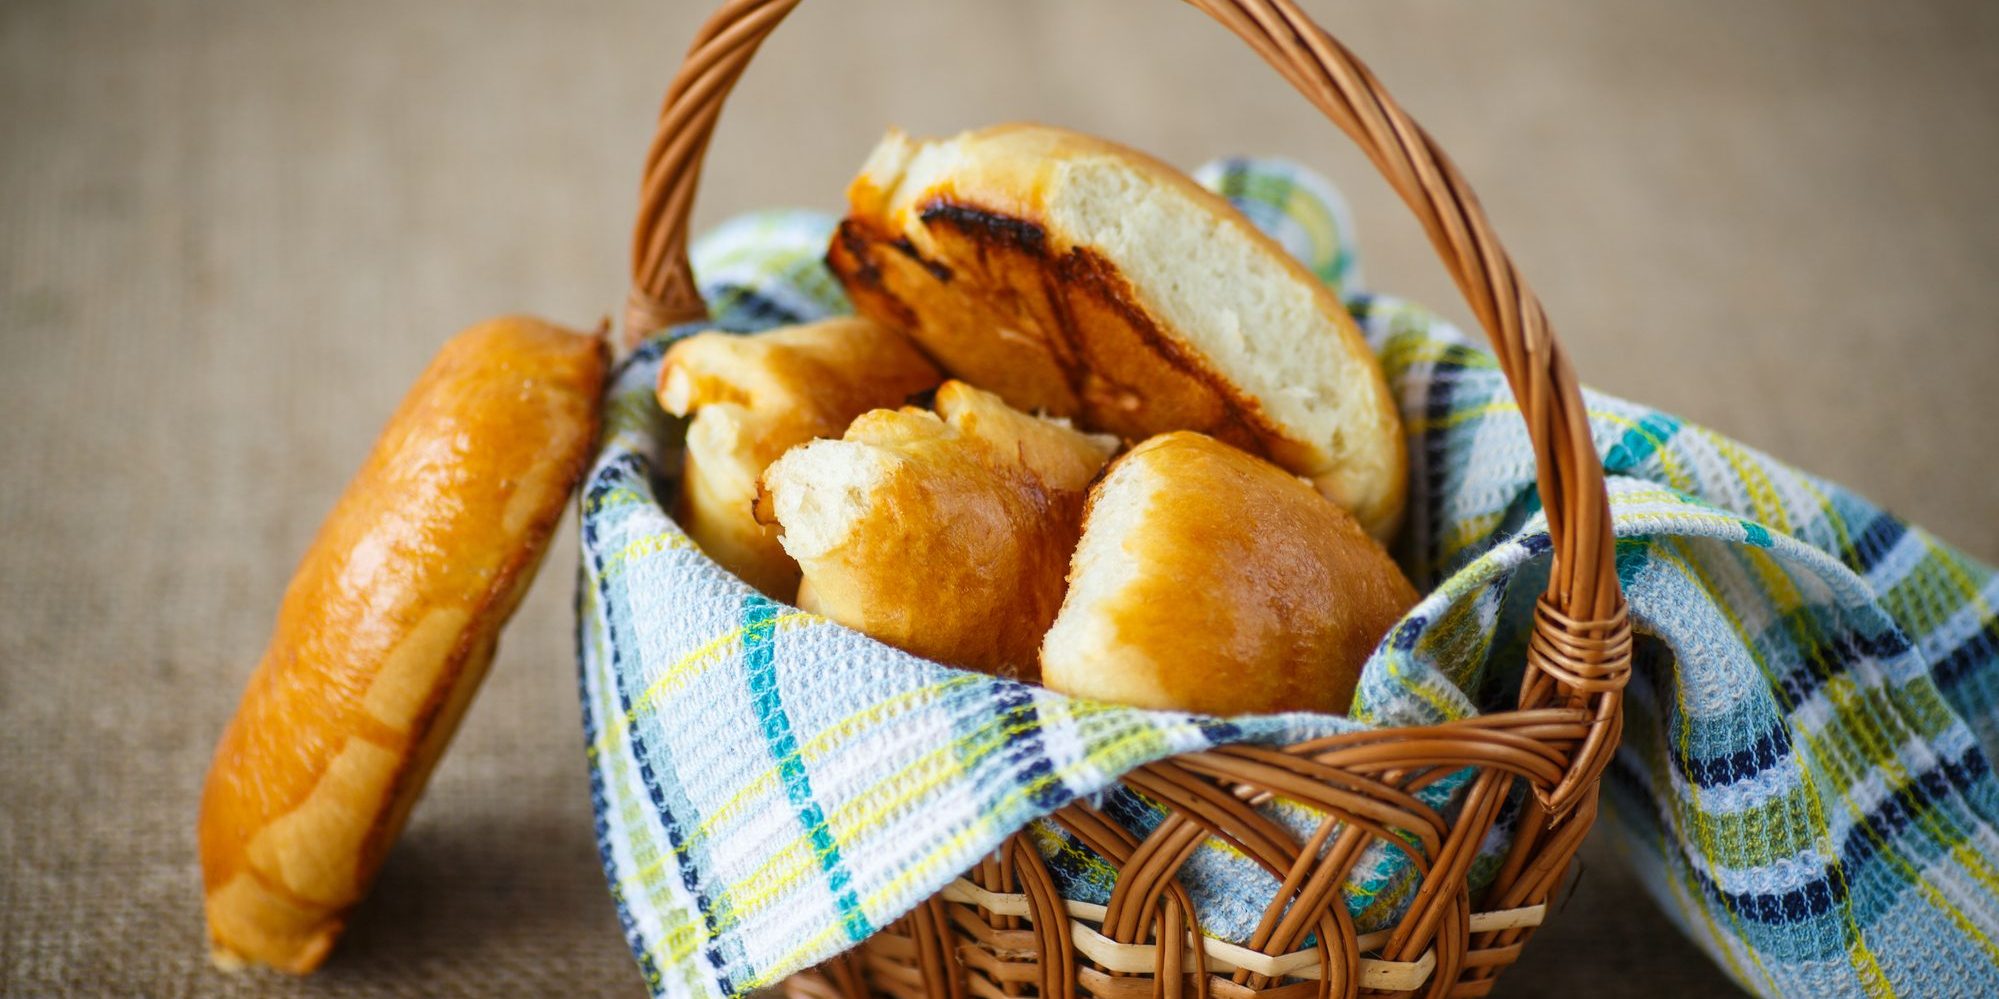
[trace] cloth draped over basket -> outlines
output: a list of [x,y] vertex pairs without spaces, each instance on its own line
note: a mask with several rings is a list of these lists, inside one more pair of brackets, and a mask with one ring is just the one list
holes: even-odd
[[[1104,705],[929,663],[759,595],[705,558],[669,516],[683,425],[658,410],[652,392],[664,343],[700,327],[749,331],[846,311],[846,299],[821,260],[834,220],[809,212],[760,213],[731,221],[697,243],[691,256],[714,321],[656,336],[626,360],[607,399],[605,443],[583,490],[578,612],[583,713],[599,844],[619,916],[651,991],[663,996],[739,996],[845,950],[908,910],[1035,819],[1085,795],[1141,832],[1157,812],[1114,781],[1140,763],[1225,743],[1286,744],[1359,727],[1439,723],[1510,703],[1549,549],[1526,427],[1493,357],[1433,314],[1361,289],[1346,207],[1328,183],[1285,162],[1230,160],[1197,173],[1338,290],[1385,365],[1411,439],[1410,509],[1398,557],[1427,594],[1370,658],[1348,718],[1302,715],[1221,720]],[[1999,575],[1841,488],[1653,409],[1590,392],[1586,401],[1615,513],[1618,570],[1639,639],[1623,744],[1605,778],[1610,829],[1660,905],[1746,989],[1764,994],[1983,994],[1999,986],[1999,789],[1988,763],[1999,729]],[[1275,881],[1215,842],[1182,871],[1208,933],[1246,937]],[[1401,852],[1376,844],[1344,888],[1361,929],[1388,923],[1412,886]],[[1103,901],[1107,869],[1051,824],[1034,832],[1068,898]],[[1496,826],[1471,876],[1490,876],[1513,825]],[[1277,802],[1273,816],[1306,829],[1312,818]],[[1439,806],[1463,783],[1444,780],[1430,791]]]

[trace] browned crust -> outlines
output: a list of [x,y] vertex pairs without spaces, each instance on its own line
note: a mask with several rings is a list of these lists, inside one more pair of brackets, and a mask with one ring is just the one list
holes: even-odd
[[[829,247],[828,262],[852,293],[857,310],[910,334],[948,373],[997,392],[1013,406],[1069,416],[1086,429],[1113,432],[1133,441],[1177,429],[1206,433],[1311,479],[1321,492],[1352,511],[1377,538],[1393,534],[1405,500],[1406,446],[1395,403],[1381,369],[1336,294],[1219,196],[1153,157],[1098,138],[1040,125],[1010,123],[935,141],[918,141],[891,131],[849,188],[850,214]],[[1081,244],[1051,216],[1068,183],[1067,167],[1109,163],[1183,206],[1189,220],[1203,220],[1255,245],[1264,266],[1312,299],[1327,325],[1325,346],[1345,356],[1335,384],[1298,387],[1334,394],[1344,422],[1335,432],[1315,416],[1309,427],[1284,422],[1285,407],[1254,394],[1153,307],[1153,291],[1121,274],[1114,251]]]
[[[948,261],[927,257],[905,238],[870,220],[853,216],[841,221],[826,262],[845,283],[858,311],[907,332],[943,366],[1027,409],[1041,409],[1129,439],[1142,439],[1166,425],[1195,429],[1257,455],[1284,463],[1303,461],[1303,446],[1288,439],[1262,406],[1155,321],[1117,267],[1087,246],[1052,251],[1045,229],[1034,221],[968,202],[933,197],[922,206],[920,219],[938,245],[954,252]],[[1056,376],[1059,392],[1008,393],[1006,368],[1021,360],[1018,349],[968,365],[958,352],[966,338],[946,295],[991,313],[989,323],[1030,322],[1037,356],[1027,361]],[[984,296],[993,283],[951,285],[960,269],[982,277],[1005,273],[1009,292],[1023,276],[1033,279],[1037,301],[1016,295],[1010,303],[993,302]],[[1100,317],[1108,315],[1137,342],[1137,359],[1107,340]],[[1126,378],[1124,371],[1150,362],[1169,368],[1172,378]],[[1148,410],[1202,414],[1193,421],[1144,419]]]

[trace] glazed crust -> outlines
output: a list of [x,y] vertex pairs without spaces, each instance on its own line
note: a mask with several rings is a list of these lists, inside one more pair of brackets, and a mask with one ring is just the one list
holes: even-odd
[[819,437],[837,437],[854,417],[874,408],[899,406],[911,396],[935,386],[941,375],[903,335],[865,318],[845,317],[751,334],[699,333],[676,342],[663,357],[658,394],[663,408],[674,415],[691,416],[676,517],[701,549],[726,569],[775,600],[792,601],[800,579],[799,567],[780,547],[775,528],[757,523],[752,513],[758,479],[769,464],[791,447]]
[[[850,212],[837,229],[826,258],[860,312],[908,333],[947,373],[996,392],[1014,407],[1075,419],[1080,426],[1137,441],[1170,430],[1196,430],[1312,478],[1325,494],[1352,510],[1379,538],[1393,533],[1404,501],[1406,460],[1399,421],[1378,366],[1336,295],[1225,202],[1164,163],[1100,139],[1041,126],[1009,125],[959,136],[948,169],[911,180],[902,172],[921,147],[893,134],[849,190]],[[1360,376],[1337,391],[1365,396],[1364,417],[1342,431],[1365,460],[1342,467],[1327,455],[1324,442],[1302,440],[1148,304],[1149,296],[1100,248],[1080,243],[1053,220],[1049,200],[1061,164],[1112,157],[1191,208],[1183,224],[1229,226],[1258,248],[1264,268],[1307,290]]]
[[1069,596],[1042,652],[1042,681],[1053,690],[1150,708],[1228,715],[1290,711],[1346,712],[1363,664],[1386,632],[1419,598],[1385,551],[1351,517],[1300,480],[1267,462],[1199,434],[1179,432],[1150,439],[1117,460],[1090,494],[1083,540],[1071,572]]
[[[787,546],[805,570],[798,605],[925,658],[1019,679],[1034,680],[1041,638],[1061,604],[1069,558],[1080,529],[1084,488],[1116,448],[1115,439],[1095,437],[1009,409],[997,397],[953,381],[938,389],[938,415],[914,408],[872,411],[854,420],[841,441],[819,441],[786,455],[765,474],[759,516],[784,528]],[[806,533],[831,543],[801,541]]]
[[593,448],[606,361],[601,340],[526,318],[504,318],[471,328],[449,342],[411,389],[305,554],[284,596],[271,642],[214,754],[203,797],[199,831],[210,939],[217,964],[228,967],[255,963],[303,974],[320,965],[344,925],[347,911],[363,897],[488,667],[501,626],[523,595]]
[[929,433],[934,418],[885,411],[867,416],[868,426],[849,438],[894,450],[902,460],[890,481],[872,494],[870,510],[854,524],[850,542],[826,557],[809,560],[807,575],[812,584],[805,607],[917,655],[1002,675],[1032,680],[1040,638],[1060,606],[1068,553],[1075,541],[1081,512],[1081,494],[1051,490],[1020,466],[995,463],[954,436]]
[[1016,463],[1030,470],[1050,489],[1081,494],[1121,444],[1114,436],[1080,433],[1062,421],[1033,416],[1008,407],[999,396],[954,379],[944,382],[935,392],[934,409],[941,419],[970,441],[991,450],[995,461]]
[[911,395],[934,387],[942,376],[904,336],[876,322],[862,317],[842,317],[747,334],[700,332],[675,342],[663,356],[659,384],[661,406],[674,415],[697,414],[704,406],[730,402],[812,432],[810,436],[837,436],[855,416],[872,409],[899,406]]

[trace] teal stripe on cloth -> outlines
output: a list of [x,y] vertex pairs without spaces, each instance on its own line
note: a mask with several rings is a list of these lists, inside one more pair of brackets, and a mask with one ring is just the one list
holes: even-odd
[[1681,425],[1677,419],[1662,413],[1650,413],[1638,420],[1604,456],[1604,467],[1607,474],[1630,474],[1642,463],[1649,459],[1669,442]]
[[1758,524],[1745,520],[1742,525],[1745,537],[1745,543],[1758,548],[1768,548],[1772,546],[1772,539],[1767,529]]
[[[1328,182],[1281,161],[1229,160],[1197,174],[1340,292],[1387,375],[1409,437],[1409,516],[1396,554],[1427,593],[1369,658],[1348,715],[1214,719],[1096,704],[923,661],[759,596],[704,557],[669,516],[685,424],[659,412],[652,393],[665,338],[650,342],[619,368],[606,401],[603,446],[583,489],[578,623],[579,681],[599,847],[621,924],[651,992],[674,997],[745,996],[844,949],[907,911],[1025,827],[1070,898],[1107,899],[1110,868],[1041,817],[1084,797],[1138,833],[1158,823],[1157,809],[1117,787],[1117,775],[1151,760],[1229,743],[1283,744],[1366,727],[1429,724],[1505,707],[1517,686],[1528,619],[1552,552],[1525,425],[1492,355],[1419,306],[1362,291],[1349,214]],[[1999,976],[1999,789],[1989,763],[1999,727],[1999,574],[1855,495],[1708,430],[1634,403],[1586,391],[1589,426],[1607,470],[1618,566],[1639,640],[1621,745],[1606,776],[1605,823],[1657,904],[1742,987],[1764,995],[1986,995]],[[768,211],[729,222],[694,245],[694,264],[719,328],[746,331],[845,312],[846,296],[819,261],[833,222],[826,215]],[[1275,882],[1256,865],[1210,843],[1181,871],[1207,932],[1238,941],[1249,935]],[[1374,845],[1341,890],[1362,931],[1391,923],[1417,882],[1402,850]],[[1471,891],[1496,868],[1527,795],[1517,785],[1509,809],[1472,864]],[[1298,839],[1317,821],[1303,806],[1278,800],[1265,812]],[[1446,815],[1465,781],[1455,774],[1423,792]]]
[[774,669],[775,631],[779,605],[757,593],[744,599],[741,623],[743,634],[743,665],[768,750],[777,763],[786,794],[807,834],[828,888],[835,896],[842,927],[851,941],[859,942],[873,932],[850,885],[851,877],[843,862],[819,801],[815,797],[778,689],[778,678]]

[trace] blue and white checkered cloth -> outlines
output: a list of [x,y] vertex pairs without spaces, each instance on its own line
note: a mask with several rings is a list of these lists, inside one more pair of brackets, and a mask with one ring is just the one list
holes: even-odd
[[[1410,516],[1399,557],[1427,594],[1369,660],[1349,718],[1299,715],[1221,720],[1100,705],[926,662],[759,595],[703,557],[667,514],[684,426],[656,408],[653,384],[666,334],[626,361],[607,400],[606,441],[584,489],[579,616],[582,700],[600,848],[627,938],[655,995],[739,996],[842,951],[898,917],[1036,818],[1085,795],[1140,829],[1155,815],[1114,780],[1139,763],[1227,742],[1285,743],[1358,727],[1433,723],[1512,703],[1531,600],[1545,577],[1548,543],[1525,425],[1492,356],[1431,314],[1360,289],[1347,212],[1330,184],[1283,162],[1226,161],[1197,174],[1340,291],[1386,368],[1411,440]],[[1705,430],[1635,404],[1589,392],[1586,401],[1615,511],[1618,568],[1642,642],[1629,692],[1625,741],[1606,778],[1609,822],[1661,906],[1745,988],[1770,995],[1994,994],[1999,988],[1999,787],[1987,764],[1999,727],[1999,577],[1850,493]],[[834,220],[794,211],[740,217],[697,243],[693,259],[717,327],[746,331],[845,311],[846,299],[820,261]],[[1245,936],[1274,884],[1241,858],[1211,845],[1186,870],[1206,927],[1219,936]],[[1347,902],[1363,929],[1392,919],[1411,885],[1397,853],[1376,848],[1346,885]],[[1044,823],[1034,835],[1071,898],[1103,898],[1107,869]],[[1505,845],[1505,824],[1486,843],[1472,879],[1488,878]]]

